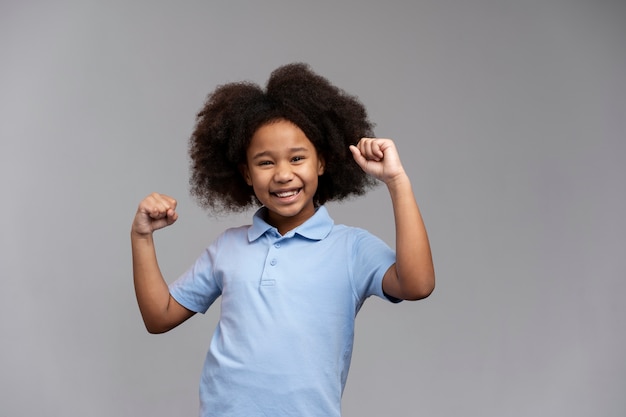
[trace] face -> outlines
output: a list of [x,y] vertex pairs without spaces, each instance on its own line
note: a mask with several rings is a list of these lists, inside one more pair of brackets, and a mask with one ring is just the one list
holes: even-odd
[[274,226],[283,234],[303,223],[315,213],[314,196],[317,190],[319,176],[323,174],[324,165],[314,146],[301,129],[291,122],[284,120],[278,120],[261,126],[254,134],[246,153],[247,164],[242,167],[242,173],[248,185],[252,186],[256,197],[268,210],[268,222]]

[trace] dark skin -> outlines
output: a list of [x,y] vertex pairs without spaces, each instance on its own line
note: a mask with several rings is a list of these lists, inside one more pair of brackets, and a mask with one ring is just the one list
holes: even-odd
[[[241,167],[244,180],[253,187],[258,199],[265,204],[269,211],[269,221],[283,233],[301,224],[314,214],[313,197],[318,177],[324,170],[324,162],[318,155],[313,145],[298,127],[287,121],[278,121],[258,129],[248,150],[245,166]],[[376,138],[363,138],[354,146],[349,146],[354,159],[363,171],[386,184],[392,202],[396,232],[396,262],[388,269],[383,279],[383,289],[386,294],[399,299],[416,300],[424,298],[431,294],[435,286],[434,270],[428,237],[409,179],[402,165],[394,142],[390,139]],[[153,193],[141,201],[131,228],[134,282],[137,299],[146,328],[150,333],[163,333],[177,326],[195,314],[178,303],[170,296],[168,287],[158,265],[152,232],[174,224],[178,218],[176,199],[163,194]]]
[[376,182],[355,163],[349,150],[349,145],[355,145],[363,137],[373,137],[372,124],[368,119],[365,108],[357,99],[334,86],[327,80],[314,73],[305,64],[289,64],[272,72],[265,89],[250,83],[231,83],[219,86],[209,95],[197,118],[197,122],[189,143],[189,152],[191,163],[191,193],[201,206],[214,213],[219,212],[229,213],[255,208],[258,204],[253,189],[247,185],[241,174],[241,165],[245,164],[251,137],[260,127],[278,120],[288,120],[299,127],[314,145],[325,164],[325,173],[318,180],[316,204],[321,205],[329,201],[339,201],[366,193]]

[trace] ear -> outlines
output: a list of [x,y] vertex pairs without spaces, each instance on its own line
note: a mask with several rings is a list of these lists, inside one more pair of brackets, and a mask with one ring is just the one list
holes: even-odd
[[248,165],[243,163],[239,165],[239,170],[245,181],[249,186],[252,186],[251,176],[250,175]]
[[318,176],[320,176],[324,174],[325,166],[325,162],[322,156],[318,154]]

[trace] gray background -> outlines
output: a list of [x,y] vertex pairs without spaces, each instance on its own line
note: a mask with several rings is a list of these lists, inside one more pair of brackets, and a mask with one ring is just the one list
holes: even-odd
[[[197,414],[197,385],[203,358],[217,317],[218,307],[165,335],[147,335],[135,303],[131,277],[129,229],[138,202],[152,190],[171,194],[180,200],[180,222],[156,235],[161,266],[169,281],[177,278],[223,228],[248,222],[250,213],[222,218],[207,217],[188,196],[187,140],[205,96],[218,84],[242,79],[264,83],[272,69],[291,61],[303,61],[366,103],[378,135],[396,139],[429,229],[438,279],[437,291],[427,300],[394,306],[375,299],[367,302],[358,319],[354,360],[343,402],[345,416],[626,416],[625,252],[626,246],[626,3],[602,0],[567,0],[279,1],[210,2],[34,1],[0,3],[0,101],[1,169],[0,414],[4,416],[192,416]],[[366,227],[393,245],[393,221],[385,189],[379,188],[362,198],[329,207],[337,222]]]

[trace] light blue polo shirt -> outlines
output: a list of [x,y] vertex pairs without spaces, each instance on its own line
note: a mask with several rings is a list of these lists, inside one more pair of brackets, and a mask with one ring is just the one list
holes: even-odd
[[395,261],[395,253],[383,241],[362,229],[335,224],[323,206],[303,224],[283,236],[263,219],[266,208],[262,208],[254,215],[252,225],[229,229],[222,234],[206,249],[189,270],[170,286],[170,293],[180,304],[193,311],[204,313],[217,298],[221,296],[220,318],[207,354],[200,382],[201,416],[231,416],[236,417],[279,416],[340,416],[342,394],[346,381],[352,353],[355,317],[365,299],[373,294],[385,299],[382,289],[382,279],[386,271]]

